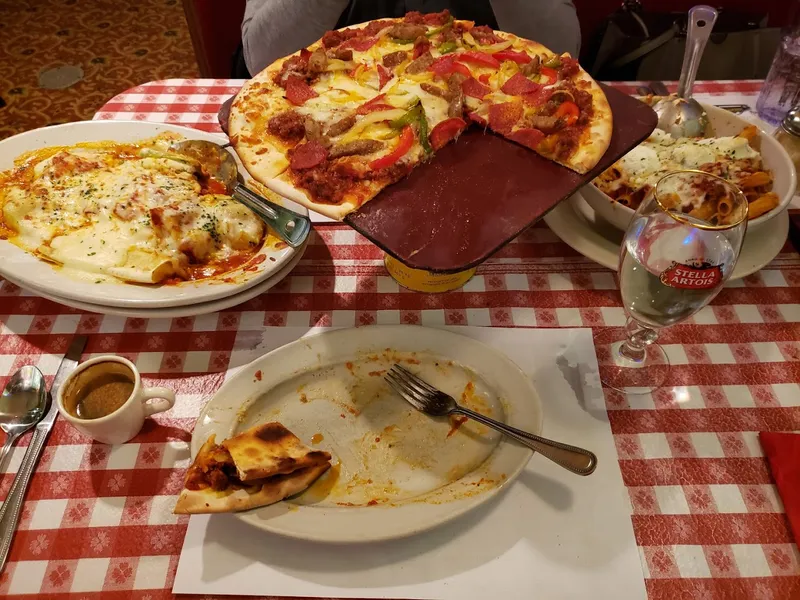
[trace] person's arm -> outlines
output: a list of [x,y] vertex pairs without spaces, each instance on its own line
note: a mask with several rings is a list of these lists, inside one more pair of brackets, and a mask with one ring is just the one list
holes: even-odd
[[570,52],[573,57],[577,57],[580,46],[580,28],[575,7],[571,0],[491,0],[491,5],[500,29],[540,43],[557,53]]
[[348,0],[247,0],[242,27],[242,39],[245,62],[250,73],[254,75],[276,60],[309,45],[321,38],[326,31],[334,28],[339,18],[348,4]]

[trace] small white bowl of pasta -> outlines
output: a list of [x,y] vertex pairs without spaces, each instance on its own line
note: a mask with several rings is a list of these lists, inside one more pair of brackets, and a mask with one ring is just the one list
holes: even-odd
[[[784,149],[766,130],[726,110],[702,103],[709,116],[711,129],[714,135],[700,140],[666,140],[658,132],[581,190],[583,197],[599,216],[623,231],[627,229],[636,209],[648,188],[625,185],[625,179],[632,177],[637,183],[656,170],[654,161],[674,165],[678,168],[696,168],[712,153],[723,157],[714,173],[724,176],[731,171],[737,173],[733,177],[748,199],[750,211],[748,229],[758,228],[787,208],[793,197],[797,186],[797,176],[793,163]],[[658,142],[664,142],[667,147],[666,153],[664,147]]]

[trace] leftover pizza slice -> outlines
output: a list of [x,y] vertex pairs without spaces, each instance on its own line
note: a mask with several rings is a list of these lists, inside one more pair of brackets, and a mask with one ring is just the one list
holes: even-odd
[[174,509],[175,514],[190,514],[236,512],[269,505],[304,491],[330,467],[330,453],[309,449],[279,423],[269,423],[254,427],[217,445],[214,434],[204,443],[186,474],[184,486]]

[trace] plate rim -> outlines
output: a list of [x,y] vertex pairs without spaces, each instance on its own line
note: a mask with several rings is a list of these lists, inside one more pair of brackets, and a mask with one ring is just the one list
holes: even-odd
[[[618,268],[620,246],[595,229],[581,213],[576,203],[583,201],[591,211],[591,206],[583,197],[579,191],[544,216],[544,221],[560,240],[588,259],[616,272]],[[779,255],[785,243],[789,228],[789,217],[786,209],[763,224],[754,231],[748,231],[740,256],[730,280],[734,281],[760,271]],[[756,259],[753,254],[768,247],[763,256],[769,255],[768,260]],[[746,254],[751,259],[745,263],[741,259]],[[624,232],[614,228],[623,236]],[[755,247],[759,250],[749,250]]]
[[[0,240],[0,249],[14,260],[0,261],[0,274],[26,283],[28,288],[46,292],[67,299],[85,302],[87,298],[101,298],[104,306],[147,308],[165,308],[213,301],[241,292],[264,281],[279,270],[295,253],[295,249],[288,247],[272,251],[259,250],[259,253],[276,258],[276,261],[262,261],[265,267],[244,282],[232,285],[221,282],[206,281],[193,286],[189,284],[174,287],[166,297],[147,297],[148,293],[161,294],[163,287],[147,288],[122,283],[92,284],[78,280],[59,272],[58,268],[45,262],[7,240]],[[3,162],[10,162],[27,150],[16,147],[23,140],[36,140],[37,136],[49,137],[50,132],[75,130],[79,132],[66,134],[79,139],[145,139],[166,131],[173,131],[186,137],[228,143],[225,135],[169,123],[128,120],[97,120],[66,123],[27,131],[0,141],[0,153],[8,153]],[[30,148],[41,148],[60,143],[43,141],[31,143]],[[292,203],[291,208],[307,216],[307,210]],[[134,289],[144,297],[124,297]],[[38,281],[37,277],[47,277],[45,285]],[[241,175],[247,180],[251,177],[244,171]],[[81,136],[81,131],[92,132]],[[30,268],[34,269],[33,273],[27,272]],[[70,143],[81,143],[77,140]]]
[[[335,343],[325,344],[333,336],[360,336],[358,343],[368,347],[368,342],[381,347],[393,347],[385,340],[394,338],[401,331],[414,338],[414,344],[428,336],[437,336],[439,347],[443,345],[441,337],[467,346],[483,355],[490,355],[518,378],[516,384],[525,386],[525,398],[504,396],[507,406],[515,408],[508,417],[513,424],[540,435],[544,419],[542,403],[533,381],[519,366],[501,351],[483,342],[450,330],[414,325],[391,325],[377,325],[316,331],[305,337],[301,337],[262,355],[241,368],[220,387],[204,406],[197,417],[190,444],[190,452],[192,461],[210,433],[222,433],[214,429],[214,420],[208,413],[216,408],[215,401],[222,397],[238,397],[234,391],[238,385],[248,382],[251,388],[263,385],[254,375],[259,370],[269,369],[269,364],[278,353],[290,352],[305,345],[309,349],[320,346],[323,352],[330,352]],[[270,507],[232,514],[234,517],[260,530],[285,537],[323,543],[352,543],[373,542],[404,538],[442,525],[487,502],[513,482],[529,462],[533,451],[502,437],[487,459],[471,473],[480,468],[499,453],[508,454],[500,457],[515,461],[512,469],[503,469],[505,480],[475,496],[460,498],[442,504],[410,503],[399,506],[379,506],[342,509],[320,509],[332,511],[377,511],[396,510],[423,505],[435,514],[438,506],[453,506],[454,510],[435,516],[428,521],[377,533],[372,530],[368,534],[349,531],[347,535],[292,530],[291,526],[274,525],[274,519],[259,519],[256,515]],[[243,399],[238,406],[245,406],[268,391],[271,387],[255,392],[237,395]],[[474,362],[466,365],[499,387],[496,377],[490,376]],[[281,375],[280,382],[315,365],[307,363]],[[231,432],[236,413],[232,411],[224,423],[217,421],[217,425],[226,431]],[[418,350],[446,354],[427,347],[432,337],[427,337]],[[302,506],[278,516],[299,515],[303,510]],[[519,413],[526,413],[521,420],[531,417],[533,422],[521,423]]]
[[50,301],[72,308],[90,313],[124,317],[129,318],[158,319],[165,318],[169,319],[198,316],[222,311],[231,308],[248,301],[269,290],[291,274],[302,258],[308,244],[307,240],[303,245],[299,246],[296,252],[284,266],[271,276],[253,286],[234,294],[219,299],[181,306],[160,308],[130,308],[100,305],[64,298],[25,286],[19,282],[4,276],[6,280],[19,287]]

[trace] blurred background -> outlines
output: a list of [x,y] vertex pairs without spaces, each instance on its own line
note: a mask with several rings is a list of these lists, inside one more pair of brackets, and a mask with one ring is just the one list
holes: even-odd
[[[240,27],[246,0],[0,0],[0,139],[36,127],[91,118],[95,111],[113,96],[129,88],[148,81],[178,77],[229,78],[240,41]],[[605,80],[677,80],[683,55],[686,11],[699,1],[682,0],[574,0],[582,31],[581,63],[596,77]],[[765,77],[780,40],[779,28],[789,22],[796,0],[720,0],[710,3],[720,10],[720,16],[700,67],[698,79],[747,79]]]

